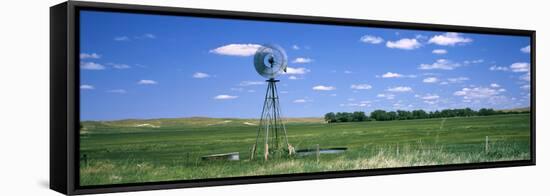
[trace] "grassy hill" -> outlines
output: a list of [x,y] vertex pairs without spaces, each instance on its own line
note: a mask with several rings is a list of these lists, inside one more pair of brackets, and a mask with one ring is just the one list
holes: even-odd
[[[192,117],[187,118],[171,118],[149,119],[129,119],[110,121],[85,121],[81,122],[83,128],[81,132],[84,133],[89,133],[110,131],[119,132],[133,132],[150,131],[170,129],[172,128],[179,129],[197,127],[222,127],[227,126],[258,127],[259,119],[226,118]],[[285,118],[284,120],[285,124],[308,123],[324,123],[323,118],[318,118],[311,117],[307,118]]]
[[500,110],[498,111],[507,112],[528,112],[532,109],[529,107],[524,107],[522,108],[518,108],[506,109]]
[[[80,150],[81,154],[80,169],[81,185],[93,185],[178,180],[243,176],[364,169],[450,164],[487,162],[511,160],[525,160],[530,158],[530,114],[508,114],[504,115],[392,121],[381,121],[326,124],[319,118],[287,119],[288,141],[297,149],[313,148],[318,144],[321,148],[348,147],[346,153],[331,155],[322,155],[318,162],[314,156],[304,157],[288,157],[267,161],[259,160],[249,161],[251,147],[255,142],[257,126],[249,123],[257,123],[258,119],[206,118],[193,118],[83,122],[84,128],[80,137]],[[239,151],[241,161],[201,161],[200,156]],[[485,149],[485,138],[489,137],[488,150]]]

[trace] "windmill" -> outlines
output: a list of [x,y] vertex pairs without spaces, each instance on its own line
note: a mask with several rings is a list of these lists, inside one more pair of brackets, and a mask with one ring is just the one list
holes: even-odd
[[291,156],[294,152],[294,148],[288,143],[287,132],[285,125],[281,118],[279,99],[276,83],[280,81],[274,78],[281,73],[286,72],[287,64],[287,57],[285,52],[281,47],[274,45],[264,45],[257,50],[254,57],[254,65],[257,72],[262,76],[268,79],[265,81],[268,83],[256,139],[256,143],[252,147],[251,159],[254,159],[257,153],[263,153],[264,159],[268,161],[268,157],[273,155],[278,156],[287,154]]

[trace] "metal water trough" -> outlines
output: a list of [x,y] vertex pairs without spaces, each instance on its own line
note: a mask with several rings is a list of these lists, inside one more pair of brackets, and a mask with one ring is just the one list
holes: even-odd
[[319,151],[319,154],[337,154],[345,152],[347,149],[347,147],[337,147],[333,148],[327,148],[316,150],[318,149],[304,149],[296,150],[296,154],[299,156],[304,156],[313,155],[317,154],[317,151]]
[[203,160],[223,160],[238,161],[239,159],[239,152],[229,152],[231,153],[215,154],[203,156],[200,158]]

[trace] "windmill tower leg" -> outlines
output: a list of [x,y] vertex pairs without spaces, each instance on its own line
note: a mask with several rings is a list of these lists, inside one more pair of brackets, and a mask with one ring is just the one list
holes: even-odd
[[[256,143],[253,146],[251,160],[255,158],[257,152],[261,150],[259,146],[263,146],[263,151],[264,159],[267,160],[269,156],[277,154],[288,153],[290,156],[294,151],[291,145],[289,145],[285,126],[280,115],[280,106],[277,91],[276,83],[279,80],[272,79],[268,79],[268,86],[266,91],[265,98],[256,139]],[[263,141],[264,145],[260,145]]]

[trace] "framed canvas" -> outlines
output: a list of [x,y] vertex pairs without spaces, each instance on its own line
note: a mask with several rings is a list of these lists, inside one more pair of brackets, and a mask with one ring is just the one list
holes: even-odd
[[71,1],[50,7],[50,95],[50,189],[66,194],[82,194],[270,182],[503,167],[535,165],[535,31],[525,30],[382,21],[151,6]]

